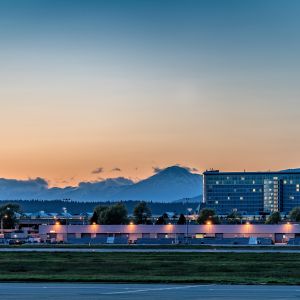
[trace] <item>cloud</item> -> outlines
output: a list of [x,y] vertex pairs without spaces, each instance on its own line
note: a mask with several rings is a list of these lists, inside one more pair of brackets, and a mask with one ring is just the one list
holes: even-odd
[[164,168],[156,167],[152,167],[152,168],[155,174],[156,172],[156,174],[162,171],[163,169],[164,171]]
[[112,169],[112,171],[117,172],[121,172],[122,170],[120,168],[116,167]]
[[[189,172],[193,173],[194,172],[199,172],[199,170],[197,168],[193,167],[192,168],[190,167],[179,164],[175,164],[175,166],[183,168]],[[152,167],[155,174],[156,174],[164,170],[165,169],[167,168],[156,167]]]
[[97,168],[90,173],[95,174],[99,174],[103,172],[104,170],[104,168],[103,167],[99,167]]
[[199,172],[199,170],[197,168],[193,167],[192,168],[190,167],[179,164],[176,164],[176,166],[183,168],[190,172]]
[[42,178],[38,177],[34,179],[30,178],[26,180],[10,179],[0,178],[0,199],[5,200],[10,199],[10,200],[23,198],[24,199],[29,199],[38,195],[43,192],[48,191],[48,181]]

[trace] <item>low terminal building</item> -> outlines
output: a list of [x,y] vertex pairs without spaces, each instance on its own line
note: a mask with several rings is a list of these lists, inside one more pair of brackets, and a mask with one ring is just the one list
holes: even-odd
[[278,225],[256,225],[252,224],[234,225],[171,225],[95,225],[43,225],[39,226],[39,234],[42,239],[69,243],[89,243],[93,242],[106,243],[113,243],[118,240],[121,243],[146,243],[166,243],[167,239],[171,243],[177,243],[189,241],[192,244],[205,244],[207,243],[212,244],[216,243],[220,244],[224,243],[239,244],[239,241],[256,244],[267,239],[273,243],[286,243],[290,241],[300,239],[300,225],[287,223]]

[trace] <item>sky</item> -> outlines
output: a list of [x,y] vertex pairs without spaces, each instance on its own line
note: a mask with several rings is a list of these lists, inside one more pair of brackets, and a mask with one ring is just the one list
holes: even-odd
[[0,0],[0,177],[22,179],[40,177],[47,179],[52,186],[76,185],[79,181],[93,181],[105,178],[123,176],[137,180],[152,175],[154,169],[179,164],[203,171],[212,168],[228,171],[251,170],[274,170],[300,167],[300,91],[299,87],[300,69],[300,2],[296,0],[283,1],[269,0],[197,0],[118,0]]

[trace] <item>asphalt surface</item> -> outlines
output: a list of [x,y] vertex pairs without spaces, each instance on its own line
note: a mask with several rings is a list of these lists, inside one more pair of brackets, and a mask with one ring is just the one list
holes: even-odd
[[0,248],[0,252],[92,252],[103,253],[120,252],[124,252],[128,253],[132,252],[143,253],[157,253],[155,252],[162,253],[166,252],[189,253],[300,253],[300,250],[286,249],[257,249],[248,247],[248,249],[221,249],[215,248],[217,249],[170,249],[172,248],[166,249],[145,249],[111,248],[77,248]]
[[44,299],[42,300],[53,299],[57,300],[68,299],[76,300],[83,299],[93,299],[109,300],[114,299],[129,300],[144,299],[142,300],[165,299],[180,300],[185,299],[194,300],[205,299],[241,299],[245,300],[262,299],[300,299],[300,286],[265,286],[225,285],[178,285],[156,284],[83,284],[44,283],[0,283],[0,300],[19,299],[29,300]]

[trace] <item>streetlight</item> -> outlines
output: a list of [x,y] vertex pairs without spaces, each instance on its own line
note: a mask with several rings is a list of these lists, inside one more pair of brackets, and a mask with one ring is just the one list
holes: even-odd
[[8,215],[4,215],[1,219],[1,232],[2,236],[4,233],[3,224],[3,220],[8,218]]
[[190,221],[190,218],[189,217],[192,211],[192,208],[187,208],[188,214],[186,222],[186,243],[188,243],[188,237],[189,233],[188,229]]

